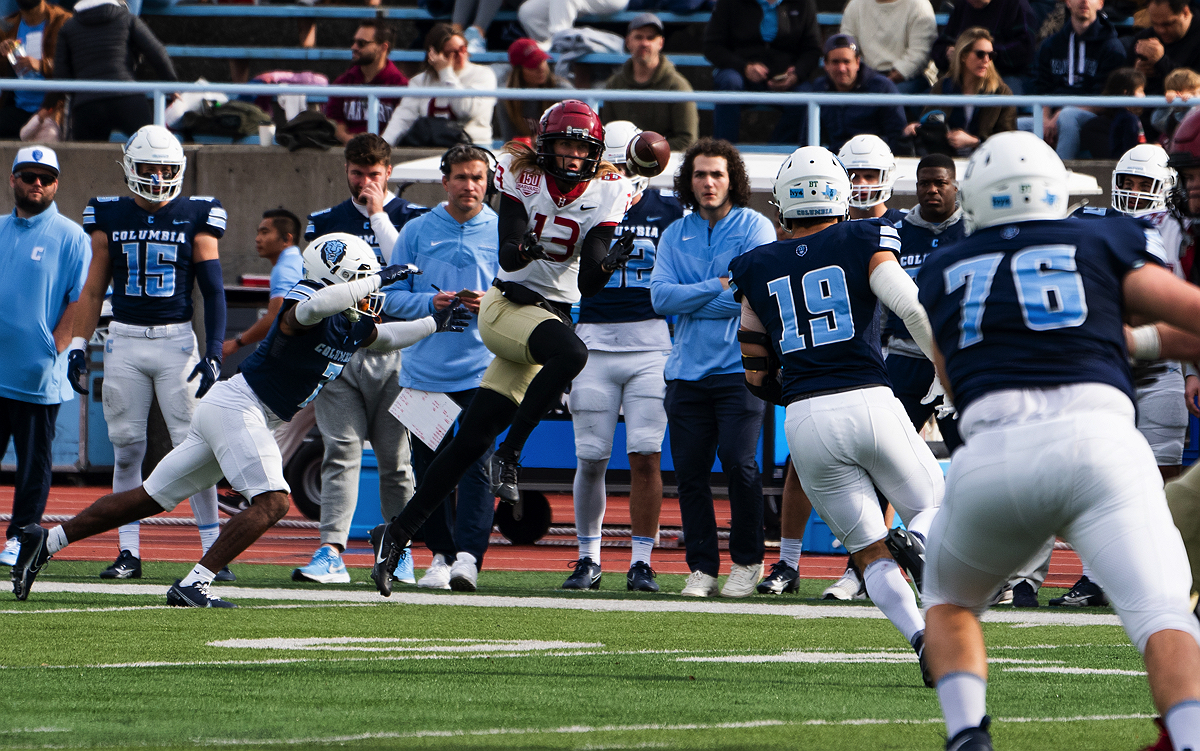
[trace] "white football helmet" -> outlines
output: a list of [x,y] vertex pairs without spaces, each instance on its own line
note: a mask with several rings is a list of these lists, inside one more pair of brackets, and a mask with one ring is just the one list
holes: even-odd
[[[132,192],[150,201],[158,203],[172,200],[180,194],[186,163],[183,147],[177,138],[163,126],[148,125],[141,128],[130,137],[124,145],[122,163],[127,185]],[[162,174],[139,175],[139,166],[144,164],[167,166]]]
[[603,159],[621,168],[633,184],[634,188],[634,196],[640,195],[649,184],[648,178],[631,173],[624,169],[627,162],[627,146],[642,130],[629,121],[614,121],[607,124],[604,129],[604,143],[605,149]]
[[774,203],[779,212],[780,224],[789,219],[817,218],[821,217],[840,218],[847,214],[852,188],[846,169],[833,153],[819,146],[807,146],[795,150],[781,165],[774,184]]
[[887,144],[878,136],[866,134],[853,137],[845,143],[839,152],[838,157],[848,172],[859,170],[879,170],[878,184],[852,186],[849,205],[856,208],[867,209],[887,201],[892,195],[894,184],[897,178],[895,158]]
[[[314,239],[302,252],[302,257],[306,279],[328,285],[341,284],[378,273],[380,269],[375,253],[365,241],[358,237],[345,233],[330,233]],[[352,321],[357,321],[363,313],[378,317],[383,311],[384,294],[375,292],[363,299],[356,308],[350,308],[343,312]]]
[[1050,146],[1033,134],[1020,131],[998,133],[983,143],[971,156],[960,183],[959,201],[970,227],[979,229],[1004,223],[1065,218],[1068,212],[1069,197],[1067,171],[1062,161]]
[[[1168,166],[1168,154],[1161,146],[1154,144],[1139,144],[1128,151],[1120,158],[1113,172],[1111,190],[1113,208],[1125,214],[1137,216],[1166,208],[1166,201],[1176,181],[1176,172]],[[1120,186],[1122,174],[1150,178],[1153,182],[1150,191],[1125,190]]]

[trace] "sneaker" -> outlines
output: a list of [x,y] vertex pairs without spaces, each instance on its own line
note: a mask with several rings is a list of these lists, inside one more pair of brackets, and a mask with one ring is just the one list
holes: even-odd
[[1054,606],[1079,607],[1104,606],[1108,604],[1107,598],[1100,587],[1086,576],[1082,576],[1067,593],[1060,597],[1054,598],[1049,601],[1049,605]]
[[639,561],[632,564],[627,574],[627,591],[659,592],[659,587],[655,580],[656,574],[647,562]]
[[181,580],[177,580],[167,592],[167,604],[176,607],[223,608],[237,608],[235,604],[225,601],[210,592],[209,584],[202,582],[196,582],[190,585],[184,586],[180,584]]
[[946,751],[993,751],[993,747],[988,729],[992,719],[986,715],[978,727],[970,728],[961,731],[953,738],[946,740]]
[[455,591],[466,592],[476,592],[478,575],[477,561],[472,554],[459,552],[454,563],[450,568],[450,574],[449,587]]
[[389,597],[392,591],[392,574],[396,569],[407,546],[400,546],[393,538],[390,532],[392,524],[379,524],[370,531],[369,536],[374,552],[374,565],[370,575],[381,595]]
[[426,569],[424,574],[416,583],[417,588],[426,588],[446,590],[450,589],[451,568],[446,562],[443,554],[434,554],[432,564]]
[[720,593],[722,597],[737,598],[749,596],[755,592],[755,587],[763,577],[763,563],[759,563],[747,566],[740,565],[735,563],[731,564],[731,571]]
[[26,599],[37,575],[51,557],[46,548],[48,531],[35,523],[22,528],[19,540],[19,549],[16,562],[12,565],[11,576],[14,593],[17,599],[22,601]]
[[564,582],[561,588],[568,590],[594,590],[599,589],[602,576],[601,565],[589,557],[583,557],[567,565],[574,569],[574,573]]
[[915,636],[912,645],[918,657],[919,665],[924,685],[929,688],[935,688],[935,683],[930,672],[924,653],[925,642],[924,641],[924,630],[920,630]]
[[142,568],[140,559],[127,550],[121,550],[117,559],[107,568],[100,572],[99,577],[103,579],[140,579],[142,575]]
[[1173,751],[1173,745],[1171,741],[1167,730],[1161,718],[1154,718],[1154,722],[1158,729],[1159,733],[1158,737],[1152,745],[1146,747],[1141,751]]
[[223,567],[215,574],[214,581],[224,583],[237,582],[237,577],[227,566]]
[[798,590],[798,581],[799,577],[798,570],[791,567],[785,562],[781,560],[771,566],[770,574],[757,585],[757,591],[761,594],[772,594],[793,593]]
[[1013,597],[1012,602],[1012,606],[1020,608],[1035,608],[1039,606],[1037,594],[1033,587],[1028,581],[1022,580],[1013,587],[1012,593]]
[[923,570],[925,562],[925,545],[922,537],[900,528],[893,528],[889,533],[886,539],[886,545],[892,556],[900,566],[910,577],[919,593],[922,587]]
[[476,26],[468,26],[463,35],[467,42],[467,47],[468,55],[478,55],[486,53],[486,41]]
[[327,545],[321,545],[313,554],[309,564],[303,567],[294,569],[292,573],[292,580],[298,582],[327,583],[349,583],[351,578],[338,551]]
[[822,597],[826,600],[837,600],[846,601],[866,598],[865,586],[857,572],[852,566],[848,566],[842,577],[824,590]]
[[0,551],[0,565],[12,567],[16,562],[19,548],[19,537],[15,537],[7,539],[2,553]]
[[492,457],[493,481],[493,492],[502,502],[514,504],[520,499],[518,484],[518,461],[516,457],[511,457],[498,451]]
[[719,592],[716,578],[698,570],[691,572],[687,579],[685,585],[680,594],[684,596],[695,597],[711,597],[716,596]]
[[1006,586],[1001,589],[993,599],[991,606],[1006,605],[1012,605],[1014,596],[1013,593],[1013,588],[1010,586]]
[[403,552],[395,569],[392,574],[393,581],[397,581],[405,584],[415,585],[416,583],[411,547],[406,547]]

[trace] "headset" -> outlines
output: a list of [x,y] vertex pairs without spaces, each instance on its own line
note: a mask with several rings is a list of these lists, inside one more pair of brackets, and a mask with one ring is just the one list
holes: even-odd
[[494,181],[497,159],[493,152],[486,148],[470,144],[456,144],[447,150],[441,157],[439,169],[443,176],[449,176],[453,164],[469,161],[483,160],[487,165],[487,189],[484,200],[490,202],[497,192]]

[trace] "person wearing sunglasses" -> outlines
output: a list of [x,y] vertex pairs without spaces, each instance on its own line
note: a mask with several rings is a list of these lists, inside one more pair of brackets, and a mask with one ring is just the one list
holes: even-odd
[[[409,80],[387,57],[394,43],[394,33],[385,21],[371,19],[362,22],[357,29],[351,44],[352,65],[340,76],[333,81],[336,85],[408,86]],[[360,97],[330,97],[325,110],[325,115],[336,123],[336,138],[345,144],[355,135],[368,131],[366,96]],[[399,102],[399,97],[381,97],[379,101],[378,120],[378,130],[382,131],[386,126]]]

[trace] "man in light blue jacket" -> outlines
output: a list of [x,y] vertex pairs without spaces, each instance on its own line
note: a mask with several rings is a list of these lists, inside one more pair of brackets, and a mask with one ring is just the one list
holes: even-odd
[[[499,269],[497,214],[484,203],[488,184],[489,155],[481,148],[459,144],[445,153],[441,166],[447,201],[403,226],[391,254],[392,264],[414,264],[423,271],[388,288],[384,312],[399,318],[418,319],[459,302],[477,315],[480,300]],[[493,523],[494,498],[489,478],[490,450],[466,472],[457,487],[457,505],[450,496],[425,523],[425,543],[434,554],[432,563],[418,583],[418,587],[474,591]],[[493,355],[481,341],[477,319],[473,319],[467,331],[450,339],[435,334],[404,350],[399,380],[402,388],[445,393],[464,409],[471,400]],[[419,484],[437,453],[417,439],[412,442],[415,477]],[[450,443],[453,432],[447,434],[438,450]]]
[[650,287],[655,312],[676,317],[672,352],[666,364],[666,409],[690,575],[681,594],[700,597],[715,596],[720,562],[716,522],[709,478],[716,455],[728,480],[731,513],[730,554],[732,566],[721,595],[741,598],[754,592],[763,570],[762,483],[755,455],[765,404],[746,389],[737,336],[741,309],[729,287],[729,263],[734,257],[776,239],[772,222],[746,206],[750,197],[749,181],[738,151],[727,141],[703,138],[687,150],[674,186],[682,204],[695,211],[670,225],[661,238]]

